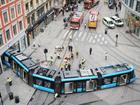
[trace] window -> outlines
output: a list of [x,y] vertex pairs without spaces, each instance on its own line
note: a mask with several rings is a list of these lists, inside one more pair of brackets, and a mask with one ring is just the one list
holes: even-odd
[[29,10],[28,3],[26,3],[26,11],[28,11]]
[[125,0],[125,4],[129,5],[128,4],[128,0]]
[[140,12],[140,1],[137,1],[136,10],[136,11]]
[[15,8],[13,7],[11,7],[11,18],[14,19],[15,17]]
[[31,0],[30,3],[30,7],[33,7],[33,1]]
[[17,34],[17,30],[16,23],[13,27],[13,32],[15,36]]
[[111,78],[105,78],[104,80],[104,84],[110,84],[111,82]]
[[10,30],[8,30],[10,29],[6,30],[6,34],[7,40],[10,40]]
[[40,1],[36,0],[36,4],[40,3],[38,2]]
[[0,46],[4,44],[3,43],[2,33],[0,33]]
[[18,4],[17,6],[18,14],[21,14],[21,4]]
[[21,20],[19,23],[19,29],[22,30],[23,29],[23,25]]
[[134,2],[134,0],[130,0],[130,2],[129,7],[132,8],[133,8]]
[[3,17],[5,25],[8,21],[8,14],[7,10],[3,12]]
[[6,3],[5,0],[1,0],[0,3],[3,5]]

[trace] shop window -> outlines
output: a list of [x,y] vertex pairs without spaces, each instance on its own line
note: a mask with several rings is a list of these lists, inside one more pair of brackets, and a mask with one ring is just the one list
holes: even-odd
[[136,11],[140,12],[140,1],[137,1],[136,10]]
[[125,4],[129,5],[128,4],[128,0],[125,0]]
[[39,2],[39,0],[36,0],[36,4],[40,3]]
[[10,40],[10,30],[8,30],[10,29],[6,30],[6,34],[7,40]]
[[4,44],[3,43],[2,33],[0,33],[0,46]]
[[129,7],[133,9],[134,1],[135,0],[130,0]]

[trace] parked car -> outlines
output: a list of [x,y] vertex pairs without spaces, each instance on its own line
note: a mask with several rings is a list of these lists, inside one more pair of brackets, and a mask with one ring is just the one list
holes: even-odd
[[117,16],[113,16],[111,17],[110,17],[115,25],[118,26],[123,26],[124,24],[122,20],[118,17]]
[[104,24],[109,28],[115,28],[115,26],[111,18],[107,17],[104,17],[102,20],[103,24]]

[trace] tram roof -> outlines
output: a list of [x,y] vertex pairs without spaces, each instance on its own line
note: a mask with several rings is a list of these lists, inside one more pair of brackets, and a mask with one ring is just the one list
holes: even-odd
[[36,66],[36,63],[31,59],[29,58],[22,61],[22,62],[24,65],[30,69],[30,67]]

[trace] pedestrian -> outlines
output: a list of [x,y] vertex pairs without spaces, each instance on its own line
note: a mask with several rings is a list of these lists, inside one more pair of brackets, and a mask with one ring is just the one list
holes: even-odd
[[107,34],[107,28],[105,28],[105,34]]
[[119,1],[118,5],[120,10],[121,10],[121,2]]
[[68,46],[68,50],[70,51],[71,50],[71,46],[69,44]]
[[73,59],[74,58],[74,54],[72,52],[71,54],[71,59]]
[[108,58],[108,53],[109,52],[105,51],[105,60],[109,59]]
[[85,26],[85,30],[87,26],[85,22],[85,24],[84,28]]
[[79,54],[77,50],[76,55],[77,59]]
[[116,5],[116,13],[118,8]]
[[69,62],[68,67],[69,72],[71,70],[71,66]]
[[62,14],[64,17],[64,9],[62,9]]
[[79,68],[80,70],[82,65],[80,64],[79,64]]
[[92,48],[89,49],[89,53],[91,56],[92,52]]

